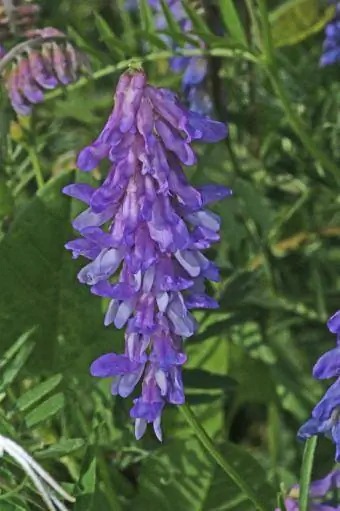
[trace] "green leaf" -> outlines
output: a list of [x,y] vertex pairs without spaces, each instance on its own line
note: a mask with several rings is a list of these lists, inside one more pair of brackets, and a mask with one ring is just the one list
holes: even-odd
[[59,442],[50,446],[43,450],[33,452],[35,457],[41,459],[60,458],[64,456],[68,455],[82,448],[85,444],[85,440],[81,438],[73,438],[69,439],[63,439]]
[[9,362],[21,349],[24,344],[25,344],[32,334],[36,329],[35,327],[21,335],[16,342],[13,343],[9,348],[2,356],[0,360],[0,370],[2,370]]
[[100,35],[101,40],[102,40],[110,52],[117,60],[121,60],[125,58],[126,52],[126,45],[119,39],[115,35],[108,24],[103,17],[99,14],[95,12],[94,14],[95,18],[95,24]]
[[307,38],[321,30],[334,15],[334,7],[328,7],[322,15],[320,12],[320,4],[319,0],[289,0],[270,13],[269,17],[272,33],[274,45],[278,47],[297,44]]
[[193,27],[195,31],[196,32],[209,35],[211,32],[203,17],[203,11],[200,12],[192,6],[188,0],[182,0],[182,3],[185,10],[193,25]]
[[[15,220],[10,231],[0,244],[0,279],[2,283],[2,292],[0,296],[0,316],[1,350],[5,350],[23,332],[35,325],[38,327],[34,335],[37,347],[25,368],[32,373],[66,371],[74,372],[81,366],[80,374],[87,378],[87,368],[91,361],[103,352],[112,342],[112,338],[119,340],[123,335],[114,329],[104,329],[103,324],[103,315],[100,299],[92,295],[87,287],[79,284],[77,274],[84,261],[74,261],[64,247],[65,243],[75,237],[72,231],[72,206],[75,202],[60,193],[64,186],[76,180],[74,172],[58,176],[42,189]],[[88,180],[89,176],[84,176],[83,180]]]
[[310,485],[314,459],[317,444],[318,436],[313,436],[306,441],[301,468],[300,483],[299,510],[302,511],[308,511],[309,507],[309,489]]
[[[242,494],[239,489],[214,462],[196,439],[190,439],[185,442],[178,440],[173,441],[156,451],[153,456],[145,461],[140,470],[139,491],[135,503],[140,511],[147,511],[153,509],[161,509],[165,511],[186,511],[190,510],[217,511],[227,510],[232,511],[254,511],[254,506]],[[222,449],[222,453],[252,487],[268,504],[268,511],[275,509],[276,491],[266,481],[266,473],[256,460],[243,449],[228,442]]]
[[61,382],[62,378],[62,374],[57,374],[43,382],[37,385],[20,396],[20,398],[16,401],[16,405],[19,410],[24,411],[50,392]]
[[11,191],[7,185],[6,180],[4,176],[0,174],[0,221],[7,216],[11,215],[14,211],[14,199],[12,195]]
[[26,342],[22,347],[12,362],[7,366],[2,375],[0,387],[0,393],[7,389],[6,388],[12,384],[17,377],[21,370],[25,365],[33,350],[35,346],[35,342]]
[[40,405],[28,414],[26,415],[25,420],[26,424],[28,428],[32,428],[56,415],[64,406],[65,402],[64,396],[62,393],[58,393],[45,401]]
[[182,32],[180,27],[169,6],[164,0],[161,0],[161,5],[163,12],[165,18],[168,25],[170,35],[173,38],[176,43],[178,42],[177,38],[177,34],[179,34]]
[[95,509],[94,504],[94,500],[96,488],[96,482],[97,478],[96,474],[97,470],[97,461],[95,457],[94,457],[89,464],[85,472],[81,478],[79,484],[82,491],[81,495],[77,497],[75,507],[75,511],[91,511]]
[[164,50],[169,50],[169,49],[166,43],[155,33],[151,32],[147,32],[143,30],[139,30],[135,33],[141,38],[139,39],[144,40],[150,42],[152,46]]
[[152,8],[151,8],[149,3],[148,0],[139,0],[139,8],[141,20],[141,24],[142,28],[146,33],[155,32],[155,28]]
[[228,33],[230,33],[233,38],[240,43],[245,47],[247,47],[247,39],[237,10],[234,4],[234,0],[220,0],[219,7],[225,27]]

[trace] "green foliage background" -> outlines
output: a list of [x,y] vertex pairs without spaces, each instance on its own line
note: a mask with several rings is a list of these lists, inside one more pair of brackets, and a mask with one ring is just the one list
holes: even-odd
[[[220,310],[199,313],[200,331],[186,343],[189,361],[184,374],[188,402],[199,420],[224,455],[272,511],[281,485],[285,488],[298,481],[303,447],[295,440],[295,433],[325,389],[310,376],[315,358],[335,343],[324,325],[329,315],[339,309],[340,225],[339,194],[339,68],[318,69],[323,39],[323,28],[334,10],[318,0],[271,1],[261,15],[261,2],[218,0],[205,5],[224,27],[225,36],[214,35],[209,20],[196,16],[190,2],[186,2],[196,33],[205,41],[211,68],[209,78],[218,118],[230,124],[229,142],[198,148],[199,164],[189,171],[191,182],[198,184],[214,181],[233,188],[234,196],[215,207],[222,218],[222,241],[210,254],[222,269],[223,280],[214,290],[221,304]],[[105,351],[122,349],[123,333],[103,326],[104,305],[75,280],[79,266],[64,249],[64,243],[72,237],[71,221],[80,205],[60,193],[62,186],[75,180],[99,180],[101,175],[85,176],[75,169],[75,156],[82,147],[97,136],[111,109],[113,93],[119,74],[133,58],[142,58],[151,83],[179,90],[181,77],[170,72],[167,62],[169,54],[155,29],[147,1],[141,1],[139,11],[130,13],[123,7],[123,0],[81,2],[40,0],[43,24],[58,27],[90,55],[94,75],[63,91],[52,92],[28,122],[16,119],[3,90],[0,114],[0,283],[0,432],[18,441],[77,496],[74,511],[108,510],[251,511],[254,506],[205,451],[177,409],[168,407],[164,415],[165,441],[160,445],[149,431],[142,441],[135,441],[128,412],[130,401],[110,397],[109,382],[96,382],[87,374],[90,362]],[[4,458],[0,465],[0,511],[43,510],[38,495],[26,480],[14,465]],[[333,450],[330,441],[320,439],[313,476],[323,476],[332,468]],[[184,52],[189,35],[181,33],[163,3],[170,33]],[[39,161],[46,185],[37,192],[34,167]],[[266,38],[264,11],[273,37]]]

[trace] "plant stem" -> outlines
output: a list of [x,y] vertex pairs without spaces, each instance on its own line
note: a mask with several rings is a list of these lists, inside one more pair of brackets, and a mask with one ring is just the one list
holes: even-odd
[[267,511],[266,503],[262,501],[261,497],[256,495],[253,490],[233,466],[219,453],[211,439],[198,421],[196,417],[188,405],[189,404],[184,404],[179,407],[188,424],[189,424],[199,440],[212,457],[233,482],[238,486],[245,496],[254,504],[256,509],[262,511]]
[[114,489],[113,482],[110,476],[107,465],[106,461],[102,453],[98,453],[97,459],[100,475],[102,479],[105,488],[104,491],[105,495],[108,500],[110,504],[110,509],[113,511],[121,511],[121,505],[118,499],[118,497]]
[[38,189],[42,189],[44,185],[44,181],[42,172],[39,160],[35,148],[29,145],[28,144],[27,149],[32,166],[34,171]]
[[301,468],[300,479],[299,511],[308,511],[309,507],[308,505],[309,501],[309,490],[313,465],[314,457],[317,444],[318,436],[314,436],[306,441]]
[[168,59],[177,55],[190,57],[195,56],[199,57],[202,56],[223,57],[234,58],[238,57],[251,62],[258,62],[258,57],[250,51],[232,48],[212,48],[210,49],[198,48],[192,49],[179,49],[175,52],[165,50],[153,52],[147,55],[141,56],[136,56],[123,61],[118,62],[117,64],[107,66],[95,72],[90,77],[82,77],[76,82],[69,85],[65,88],[59,88],[45,95],[45,101],[61,96],[65,90],[70,91],[80,88],[88,84],[89,82],[97,80],[123,70],[137,63],[142,64],[146,62],[151,62],[161,60]]

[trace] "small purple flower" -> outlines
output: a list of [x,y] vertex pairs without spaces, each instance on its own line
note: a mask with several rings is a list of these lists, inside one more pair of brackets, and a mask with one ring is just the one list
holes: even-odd
[[113,378],[112,393],[124,397],[131,393],[142,378],[142,396],[134,400],[131,417],[135,419],[136,437],[142,437],[148,423],[152,423],[157,437],[161,439],[161,414],[166,403],[181,404],[185,402],[181,368],[187,359],[183,351],[183,340],[193,335],[197,328],[196,321],[189,310],[193,308],[215,308],[218,304],[206,294],[205,279],[217,281],[219,277],[217,267],[201,252],[219,240],[220,217],[204,208],[209,204],[231,194],[230,190],[218,185],[207,185],[196,189],[190,185],[182,169],[182,165],[193,165],[197,159],[192,147],[192,141],[217,142],[227,135],[226,127],[222,124],[192,112],[182,105],[174,94],[166,89],[158,89],[148,84],[143,71],[130,71],[122,75],[117,86],[114,109],[102,131],[95,141],[81,151],[78,157],[78,167],[85,171],[92,171],[104,158],[110,162],[111,168],[102,185],[96,189],[84,184],[72,184],[63,189],[65,193],[86,203],[88,208],[74,220],[73,226],[83,237],[67,243],[66,248],[73,252],[73,257],[83,256],[90,261],[78,273],[79,281],[90,286],[92,293],[110,299],[104,322],[106,326],[113,324],[117,328],[126,327],[124,356],[109,353],[100,357],[91,365],[91,374],[98,377]]
[[12,3],[16,5],[10,5],[10,17],[8,11],[8,7],[4,5],[4,1],[0,0],[0,41],[6,41],[11,35],[12,28],[14,27],[16,32],[21,35],[27,30],[32,27],[35,23],[40,11],[40,6],[36,4],[27,4],[19,5],[21,4],[20,0]]
[[[5,71],[5,84],[14,110],[20,115],[29,115],[33,105],[44,101],[44,91],[53,89],[60,85],[66,85],[78,79],[79,74],[88,66],[84,55],[77,50],[68,42],[45,41],[40,48],[33,48],[28,47],[25,53],[20,55],[10,69]],[[62,37],[65,35],[58,30],[48,27],[48,28],[33,30],[27,32],[28,37],[33,38],[41,38]]]
[[[328,474],[327,476],[320,480],[315,481],[311,483],[309,491],[310,500],[309,511],[339,511],[339,502],[335,502],[331,499],[327,498],[327,494],[330,492],[340,488],[340,469],[335,469]],[[285,506],[288,511],[299,511],[299,505],[298,501],[299,497],[299,486],[295,485],[291,489],[285,501]],[[279,511],[279,509],[274,510]]]
[[340,348],[339,344],[340,336],[340,311],[337,311],[328,321],[327,325],[330,332],[337,335],[337,347],[329,351],[321,356],[315,365],[313,371],[313,376],[318,379],[338,378],[331,386],[320,401],[314,408],[312,412],[312,417],[302,426],[298,432],[298,438],[303,440],[319,434],[325,434],[331,438],[336,447],[336,453],[335,457],[336,461],[340,461]]
[[[336,63],[340,61],[340,3],[337,1],[335,15],[329,24],[327,24],[325,31],[325,38],[323,46],[323,52],[322,56],[320,60],[320,66],[325,66]],[[335,3],[334,0],[331,0],[331,3]]]

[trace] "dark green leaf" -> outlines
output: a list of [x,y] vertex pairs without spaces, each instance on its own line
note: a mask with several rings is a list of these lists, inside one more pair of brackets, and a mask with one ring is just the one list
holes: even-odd
[[11,362],[5,369],[2,375],[0,387],[0,392],[2,392],[15,381],[21,370],[25,365],[31,354],[35,346],[35,342],[26,342],[21,348],[19,352]]
[[62,374],[57,374],[43,382],[37,385],[20,396],[20,398],[16,401],[16,405],[19,410],[24,411],[50,392],[61,382],[62,378]]
[[0,296],[0,314],[1,348],[5,349],[23,332],[34,325],[38,326],[34,339],[38,347],[26,368],[35,373],[41,371],[70,370],[73,374],[78,363],[81,367],[81,373],[86,377],[88,364],[105,349],[100,346],[109,346],[114,338],[119,339],[122,335],[114,330],[104,328],[101,300],[91,294],[87,287],[79,284],[76,275],[83,262],[75,262],[63,246],[66,242],[74,238],[71,225],[71,207],[74,202],[61,194],[61,188],[76,179],[72,172],[60,176],[48,184],[26,207],[13,223],[11,230],[0,244],[0,277],[2,284],[2,292]]
[[209,35],[211,32],[205,21],[203,17],[203,11],[200,12],[192,6],[188,0],[182,0],[183,6],[187,14],[193,25],[194,31],[198,33],[200,32]]
[[59,442],[48,447],[43,450],[37,451],[34,452],[34,456],[39,459],[62,458],[60,457],[66,456],[80,449],[85,445],[85,441],[80,438],[73,438],[69,439],[63,439]]
[[49,398],[36,408],[26,415],[25,420],[26,424],[28,428],[32,428],[56,415],[64,406],[65,402],[64,396],[62,393],[58,393],[53,396]]
[[121,60],[125,57],[126,53],[126,48],[123,42],[115,36],[114,32],[110,28],[110,27],[103,17],[99,13],[94,13],[95,19],[95,23],[99,33],[102,41],[103,41],[110,52],[117,60]]
[[220,0],[219,7],[222,17],[227,33],[230,33],[233,38],[244,46],[247,47],[247,39],[237,10],[234,3],[234,0]]
[[[171,511],[175,509],[179,511],[198,510],[207,511],[217,510],[244,511],[254,511],[253,505],[247,501],[238,488],[215,464],[196,439],[192,439],[185,442],[176,440],[161,448],[150,459],[145,461],[141,468],[139,492],[135,503],[141,511],[153,511],[159,509],[166,511]],[[276,500],[276,491],[266,483],[266,474],[260,465],[244,450],[232,444],[228,444],[223,447],[222,452],[244,477],[254,490],[260,494],[264,500],[268,502],[268,511],[273,511]]]

